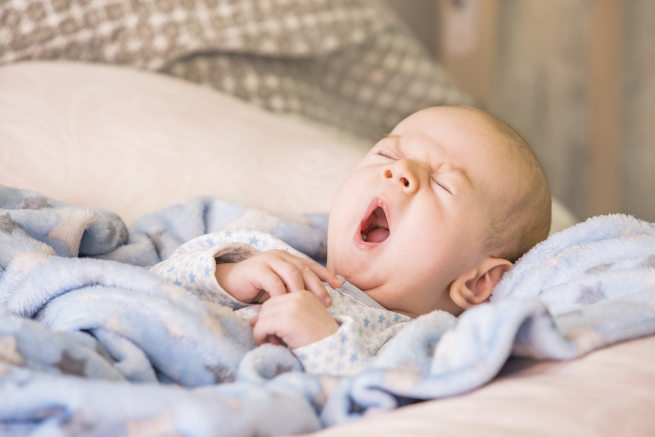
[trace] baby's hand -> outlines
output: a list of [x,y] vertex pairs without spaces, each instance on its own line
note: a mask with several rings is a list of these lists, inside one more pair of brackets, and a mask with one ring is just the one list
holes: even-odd
[[318,300],[315,295],[308,291],[303,290],[292,293],[273,297],[264,303],[258,315],[249,322],[253,327],[253,338],[257,344],[270,343],[279,344],[279,339],[288,347],[293,349],[307,345],[325,338],[335,333],[339,328],[338,324]]
[[256,255],[241,262],[235,263],[218,264],[215,275],[218,282],[224,290],[238,300],[245,303],[263,303],[272,296],[278,296],[301,290],[309,290],[326,306],[331,305],[331,298],[321,282],[324,281],[336,288],[342,285],[342,281],[324,267],[320,265],[281,250],[271,250]]

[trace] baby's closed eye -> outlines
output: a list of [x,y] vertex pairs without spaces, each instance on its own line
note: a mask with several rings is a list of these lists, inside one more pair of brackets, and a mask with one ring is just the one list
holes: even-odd
[[446,191],[452,195],[453,191],[451,185],[446,181],[437,177],[434,175],[431,176],[431,181],[438,185],[438,186]]
[[383,150],[379,150],[377,153],[377,155],[390,159],[395,160],[399,159],[396,157],[391,153],[387,151]]

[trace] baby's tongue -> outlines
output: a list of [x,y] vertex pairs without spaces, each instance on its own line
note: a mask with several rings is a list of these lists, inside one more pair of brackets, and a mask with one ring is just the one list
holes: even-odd
[[368,242],[377,243],[385,241],[389,235],[389,230],[380,227],[372,229],[368,232],[366,240]]

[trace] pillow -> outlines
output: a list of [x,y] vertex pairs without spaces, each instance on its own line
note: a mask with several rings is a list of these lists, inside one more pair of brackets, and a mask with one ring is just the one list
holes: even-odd
[[221,197],[277,213],[327,212],[337,187],[370,145],[343,140],[307,123],[273,114],[237,99],[191,83],[157,74],[134,71],[126,68],[76,63],[33,62],[6,66],[0,69],[0,184],[39,191],[53,198],[83,206],[106,208],[119,214],[127,223],[144,214],[200,195]]
[[[339,133],[322,125],[270,113],[235,98],[204,87],[159,74],[142,72],[123,67],[67,62],[27,62],[0,67],[0,184],[38,191],[55,199],[83,206],[106,208],[117,213],[129,224],[142,215],[176,203],[183,203],[195,196],[216,196],[276,213],[328,212],[332,198],[341,182],[373,143]],[[575,219],[565,207],[555,200],[553,204],[553,232],[575,224]]]
[[53,59],[85,61],[128,66],[163,72],[208,85],[277,112],[296,113],[374,139],[381,137],[406,116],[424,107],[436,105],[470,103],[470,99],[448,80],[442,68],[383,2],[364,0],[290,0],[273,2],[256,0],[157,0],[67,1],[31,0],[27,2],[2,2],[0,6],[0,66],[17,61]]

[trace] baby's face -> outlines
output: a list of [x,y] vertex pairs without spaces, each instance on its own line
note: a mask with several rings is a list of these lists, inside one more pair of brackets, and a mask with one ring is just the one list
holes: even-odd
[[515,194],[516,177],[497,146],[500,134],[484,116],[468,108],[436,107],[417,112],[403,121],[368,153],[342,184],[332,204],[328,236],[328,269],[344,277],[388,309],[415,317],[438,308],[455,313],[460,312],[448,295],[449,284],[458,276],[476,266],[487,254],[483,253],[483,244],[488,233],[492,208],[507,197]]

